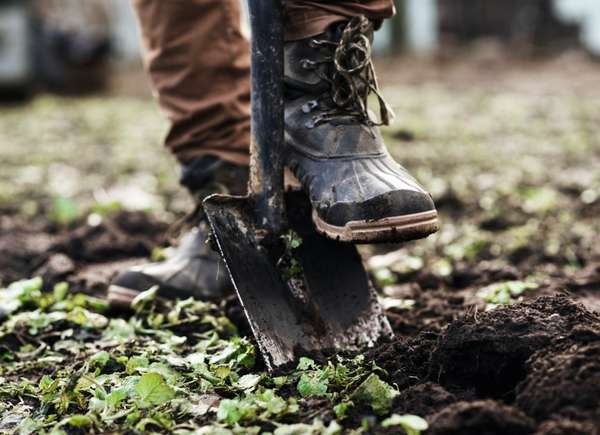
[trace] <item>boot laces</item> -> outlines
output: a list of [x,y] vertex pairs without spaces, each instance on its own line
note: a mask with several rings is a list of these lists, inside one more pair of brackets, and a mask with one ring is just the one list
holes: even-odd
[[192,211],[189,212],[171,224],[167,230],[166,234],[168,242],[172,245],[177,245],[179,240],[183,234],[200,225],[207,222],[206,214],[205,214],[202,202],[207,196],[217,193],[222,194],[228,194],[229,190],[222,184],[214,182],[208,184],[202,189],[197,190],[192,193],[195,205]]
[[[349,117],[369,126],[389,125],[394,117],[393,110],[381,95],[372,59],[372,48],[370,40],[366,35],[372,30],[372,23],[364,16],[351,18],[344,28],[339,42],[322,39],[312,39],[309,44],[314,48],[327,48],[332,52],[332,56],[328,56],[319,61],[303,60],[303,67],[309,69],[315,69],[319,77],[329,83],[331,91],[327,97],[330,101],[330,107],[313,117],[309,127],[313,127],[341,116]],[[377,95],[380,119],[374,121],[369,114],[368,99],[371,94]],[[320,106],[319,101],[326,97],[321,97],[308,103],[305,112],[309,112]],[[320,64],[329,64],[333,66],[328,74],[324,74],[317,69]]]

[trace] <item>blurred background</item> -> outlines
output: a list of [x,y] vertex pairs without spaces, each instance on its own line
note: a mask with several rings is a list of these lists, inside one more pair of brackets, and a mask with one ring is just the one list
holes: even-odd
[[[600,0],[397,0],[398,15],[378,32],[375,46],[377,68],[384,94],[398,115],[395,124],[383,130],[390,151],[432,192],[443,218],[442,230],[434,238],[404,247],[401,255],[376,264],[382,282],[393,283],[400,275],[421,273],[423,289],[452,283],[457,287],[491,271],[509,271],[507,278],[521,278],[583,269],[591,264],[600,264],[600,222],[600,47]],[[177,183],[177,167],[161,145],[167,124],[153,100],[142,66],[136,19],[127,0],[0,0],[0,252],[0,284],[23,276],[56,272],[60,277],[90,262],[149,256],[153,246],[163,245],[165,225],[190,209],[190,200]],[[67,266],[58,260],[50,265],[46,251],[67,253]],[[366,255],[383,248],[365,247]],[[67,242],[60,238],[65,231],[71,231]],[[143,217],[118,213],[145,213]]]
[[[22,97],[41,90],[47,90],[70,94],[108,89],[122,71],[140,67],[140,46],[136,19],[127,0],[0,0],[0,86],[4,97]],[[479,55],[495,56],[500,51],[522,57],[556,56],[572,50],[581,50],[592,56],[600,56],[600,3],[592,0],[397,0],[398,15],[392,20],[388,20],[382,30],[377,34],[376,51],[380,56],[394,56],[413,55],[449,58],[477,51]]]

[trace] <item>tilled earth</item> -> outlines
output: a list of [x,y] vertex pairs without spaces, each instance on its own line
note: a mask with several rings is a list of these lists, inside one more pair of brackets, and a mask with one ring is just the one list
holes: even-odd
[[[600,186],[600,87],[593,77],[600,67],[578,59],[568,59],[535,66],[512,66],[497,71],[494,66],[474,64],[467,83],[457,79],[465,68],[446,64],[447,77],[414,73],[395,76],[389,71],[406,65],[389,65],[386,70],[387,92],[400,120],[384,131],[392,151],[434,195],[442,217],[442,231],[426,240],[403,245],[361,248],[397,336],[394,341],[365,352],[365,361],[374,361],[382,378],[397,391],[391,406],[380,416],[418,414],[429,422],[428,434],[600,434]],[[175,189],[175,178],[165,154],[150,155],[147,125],[155,135],[160,121],[147,100],[113,98],[59,101],[47,98],[24,107],[1,110],[0,151],[7,151],[7,170],[0,173],[0,285],[35,276],[41,277],[47,290],[66,280],[70,292],[101,296],[111,276],[123,267],[165,254],[168,224],[188,207],[185,197]],[[327,426],[336,418],[344,429],[378,433],[402,433],[398,427],[383,428],[371,407],[355,404],[342,417],[326,395],[302,395],[296,416],[251,423],[265,430],[274,430],[278,422],[310,424],[316,417]],[[11,413],[19,400],[2,396],[0,430],[17,431],[19,422]],[[244,334],[247,329],[234,298],[220,307]],[[14,333],[0,335],[0,351],[18,356]],[[287,384],[278,391],[286,400],[299,394]],[[572,73],[580,71],[589,87],[573,82]],[[208,424],[217,418],[211,411],[195,422]],[[0,370],[0,379],[13,379],[8,367]],[[194,335],[184,328],[177,333],[190,339]],[[123,313],[106,313],[107,318],[121,318]],[[38,383],[41,374],[24,376]],[[62,429],[79,432],[71,422]],[[336,433],[312,427],[312,433]],[[126,200],[133,196],[141,200],[132,205]],[[234,428],[226,418],[221,428]],[[99,129],[98,125],[112,126],[110,132]],[[138,166],[135,151],[144,156]],[[261,372],[260,360],[251,372]],[[10,126],[20,134],[15,141]],[[493,70],[498,79],[489,82]]]

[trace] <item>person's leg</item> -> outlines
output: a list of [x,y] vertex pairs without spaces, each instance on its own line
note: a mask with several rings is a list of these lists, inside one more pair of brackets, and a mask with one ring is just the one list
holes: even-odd
[[[384,18],[394,15],[392,0],[336,1],[288,0],[286,14],[286,138],[287,162],[312,199],[318,228],[331,220],[336,231],[353,218],[379,224],[391,214],[393,218],[435,213],[431,199],[406,172],[388,156],[376,127],[357,110],[355,93],[345,107],[338,107],[331,97],[338,92],[346,93],[348,83],[339,82],[335,85],[304,69],[305,60],[320,62],[319,73],[332,74],[331,43],[338,48],[344,35],[361,45],[372,38],[372,31]],[[223,166],[221,159],[240,164],[247,164],[249,136],[249,46],[240,31],[238,0],[134,0],[140,19],[148,53],[147,66],[161,106],[167,113],[173,124],[166,142],[183,166],[182,183],[191,190],[209,194],[215,172],[230,174],[231,179],[245,179],[235,173],[237,165]],[[109,291],[115,305],[127,305],[139,292],[158,284],[165,296],[219,298],[228,284],[225,269],[203,243],[206,236],[206,226],[202,224],[185,237],[175,256],[165,263],[144,265],[124,272],[114,280]],[[358,87],[364,91],[365,83],[372,87],[373,77],[367,73],[370,62],[352,74],[368,80]],[[404,238],[423,236],[425,232],[409,229]],[[322,46],[314,46],[313,36],[330,41]],[[311,126],[315,115],[325,115],[324,119]],[[370,41],[365,49],[370,56]]]
[[[249,43],[240,31],[240,0],[132,0],[140,21],[145,49],[145,63],[160,105],[172,123],[165,143],[181,163],[186,164],[198,156],[213,155],[238,164],[247,164],[250,129]],[[287,0],[286,5],[286,40],[306,38],[323,32],[332,24],[360,14],[377,22],[394,14],[393,0],[343,0],[332,3],[321,0]]]
[[160,105],[172,122],[165,143],[182,164],[188,164],[199,156],[211,155],[239,164],[247,164],[250,135],[250,76],[249,42],[241,33],[239,0],[134,0],[134,5],[140,21],[146,56],[145,63]]
[[[200,212],[202,199],[208,194],[226,191],[236,194],[245,194],[247,189],[250,133],[250,80],[249,43],[241,33],[239,0],[133,0],[140,21],[145,49],[145,63],[159,104],[172,123],[165,143],[181,165],[181,182],[192,194]],[[108,290],[108,301],[115,307],[126,307],[140,292],[155,286],[159,286],[159,295],[170,298],[186,298],[192,296],[201,299],[219,299],[232,289],[226,269],[219,256],[207,245],[208,225],[200,213],[193,228],[183,236],[174,254],[164,262],[144,264],[121,272],[112,281]]]
[[[285,59],[286,115],[286,164],[294,173],[309,196],[313,207],[313,219],[317,230],[331,238],[351,242],[373,243],[410,240],[427,236],[438,229],[437,213],[431,197],[407,171],[392,158],[386,148],[378,127],[389,122],[393,114],[379,93],[375,72],[371,58],[373,33],[382,20],[395,12],[392,0],[342,0],[334,2],[311,0],[287,0]],[[369,95],[379,102],[379,121],[369,109]]]

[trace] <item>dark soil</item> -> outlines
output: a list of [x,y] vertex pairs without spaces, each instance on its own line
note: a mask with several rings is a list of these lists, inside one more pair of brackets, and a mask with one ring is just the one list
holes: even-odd
[[450,324],[441,336],[433,354],[430,374],[445,385],[474,389],[479,397],[487,397],[507,400],[513,398],[516,385],[527,376],[526,361],[537,351],[550,345],[556,346],[564,341],[600,339],[600,317],[587,311],[575,304],[566,296],[542,297],[533,302],[503,308],[486,313],[472,313]]
[[149,214],[138,212],[119,212],[111,217],[104,219],[96,226],[81,222],[72,224],[68,229],[57,229],[53,224],[43,223],[26,225],[18,224],[19,220],[6,216],[0,222],[0,285],[5,285],[18,279],[30,276],[41,276],[48,288],[62,280],[67,279],[82,289],[103,290],[101,283],[106,283],[112,272],[123,267],[134,259],[149,257],[154,247],[164,245],[167,225],[152,218]]
[[[398,297],[411,297],[418,301],[413,311],[388,312],[399,338],[367,353],[368,357],[389,373],[390,380],[402,391],[394,403],[393,413],[422,415],[429,420],[431,434],[592,434],[600,424],[600,316],[574,301],[578,294],[556,293],[554,285],[541,288],[537,294],[554,294],[485,312],[481,310],[472,295],[471,281],[492,282],[500,277],[515,279],[517,273],[509,268],[496,270],[486,265],[472,278],[456,271],[451,284],[419,273],[412,283],[395,288]],[[3,283],[25,276],[39,275],[44,277],[48,285],[66,279],[78,288],[101,294],[113,273],[148,256],[154,247],[165,243],[164,234],[166,225],[140,213],[122,212],[96,226],[81,223],[63,231],[57,231],[50,226],[18,227],[8,219],[4,220],[0,242],[4,254],[0,260],[0,271]],[[590,264],[564,287],[593,299],[599,268]],[[326,399],[302,402],[299,416],[306,421],[318,417],[327,421],[334,417]],[[236,298],[228,298],[223,306],[231,319],[249,333]],[[360,422],[362,415],[350,418]]]
[[406,414],[429,416],[433,415],[458,401],[457,396],[449,392],[440,385],[432,382],[425,382],[410,387],[402,391],[395,402],[396,406],[394,412],[401,415]]
[[438,435],[502,435],[506,434],[523,435],[533,434],[535,426],[534,421],[518,409],[492,400],[484,401],[459,402],[445,408],[430,419],[432,428],[428,433]]
[[600,409],[598,401],[600,397],[600,342],[597,338],[590,343],[578,343],[565,345],[563,350],[558,350],[554,347],[537,352],[528,362],[527,367],[528,374],[524,381],[519,385],[516,404],[539,421],[558,415],[562,417],[575,419],[588,418],[600,425]]
[[[554,296],[544,296],[532,301],[501,308],[485,313],[472,312],[455,320],[441,334],[423,333],[418,337],[385,345],[373,352],[378,364],[390,372],[391,379],[397,383],[402,391],[396,402],[395,412],[428,416],[434,434],[527,434],[535,432],[536,422],[540,423],[536,433],[567,433],[572,429],[577,433],[594,433],[591,428],[600,426],[600,316],[575,303],[569,295],[561,294]],[[558,416],[560,420],[546,421]]]

